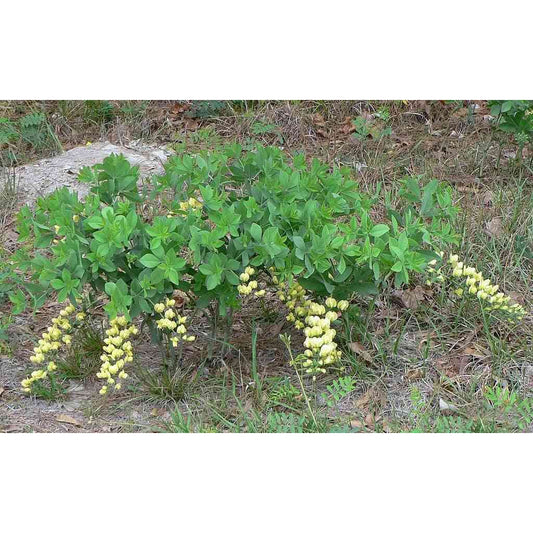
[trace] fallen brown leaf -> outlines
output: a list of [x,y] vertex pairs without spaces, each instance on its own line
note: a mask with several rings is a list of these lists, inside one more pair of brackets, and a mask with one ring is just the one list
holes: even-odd
[[20,426],[13,425],[9,425],[9,426],[2,427],[0,430],[0,432],[5,433],[18,433],[23,431],[23,428]]
[[177,102],[172,105],[170,112],[172,114],[180,114],[186,111],[190,108],[190,104],[184,103],[177,103]]
[[513,302],[523,305],[525,304],[525,299],[524,294],[516,291],[509,291],[507,294]]
[[481,199],[482,203],[485,207],[491,207],[493,204],[493,195],[492,191],[488,190],[481,195]]
[[358,398],[354,405],[359,409],[364,410],[378,410],[384,406],[386,402],[386,396],[384,390],[376,386],[373,386]]
[[423,378],[425,375],[424,369],[420,368],[415,368],[417,369],[412,369],[406,372],[406,378],[410,381],[411,381]]
[[366,361],[370,363],[373,363],[373,358],[371,355],[360,342],[352,342],[348,344],[348,346],[351,351],[360,356]]
[[192,119],[186,119],[184,122],[186,130],[192,131],[196,131],[198,129],[199,125],[200,124],[196,121]]
[[366,407],[369,403],[371,399],[373,393],[372,389],[368,389],[363,395],[361,395],[355,403],[355,406],[360,409],[362,409]]
[[316,127],[320,128],[324,128],[326,127],[326,123],[324,118],[322,114],[318,113],[315,113],[313,116],[313,121]]
[[356,129],[354,125],[353,126],[353,121],[352,117],[347,117],[344,122],[344,125],[340,127],[339,132],[344,135],[348,135],[356,131]]
[[463,355],[472,357],[478,359],[483,359],[487,357],[489,355],[486,350],[480,346],[476,344],[472,345],[474,346],[469,346],[464,349],[463,354]]
[[456,413],[458,412],[458,408],[454,405],[450,403],[448,403],[441,398],[439,398],[439,407],[442,413],[445,414],[451,414]]
[[499,238],[503,233],[503,222],[501,217],[495,217],[487,223],[485,227],[485,231],[489,236]]
[[437,333],[433,330],[421,330],[415,333],[415,339],[418,343],[417,347],[419,351],[422,351],[423,347],[423,345],[429,342],[433,339],[437,337]]
[[68,415],[62,414],[61,414],[56,417],[56,421],[58,422],[65,423],[77,426],[77,427],[81,427],[82,425],[79,421]]
[[416,309],[423,300],[428,296],[432,294],[431,290],[425,287],[421,286],[417,286],[412,289],[400,290],[395,290],[392,295],[397,298],[405,308],[412,309]]

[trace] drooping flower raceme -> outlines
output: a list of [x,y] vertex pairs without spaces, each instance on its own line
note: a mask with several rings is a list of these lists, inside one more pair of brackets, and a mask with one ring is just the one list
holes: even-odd
[[[435,281],[440,282],[444,281],[444,270],[447,265],[451,270],[451,279],[461,285],[455,288],[453,292],[459,297],[475,296],[479,301],[483,309],[489,312],[493,311],[502,313],[511,320],[522,320],[526,314],[525,310],[519,303],[512,303],[510,297],[499,290],[499,285],[495,284],[490,280],[485,278],[482,273],[472,266],[466,266],[463,261],[460,261],[458,255],[452,254],[437,271],[435,269],[436,261],[432,261],[429,265],[428,272],[436,276]],[[428,284],[432,284],[430,280]]]
[[109,322],[110,328],[106,330],[106,337],[104,340],[103,353],[100,358],[103,362],[97,375],[98,378],[106,380],[106,384],[100,389],[100,394],[105,395],[108,391],[108,386],[114,386],[114,390],[120,390],[122,383],[128,376],[124,369],[125,365],[133,361],[133,348],[129,338],[138,333],[138,329],[135,325],[129,324],[124,316],[119,316]]
[[258,283],[256,279],[252,279],[256,272],[254,268],[250,267],[246,267],[244,272],[240,274],[239,278],[241,283],[237,287],[238,292],[243,296],[249,295],[253,293],[255,297],[262,298],[267,292],[263,289],[259,289]]
[[456,293],[460,296],[466,292],[476,296],[482,303],[483,308],[487,311],[498,311],[506,313],[511,320],[521,320],[526,314],[525,309],[517,303],[512,303],[510,297],[499,291],[499,285],[492,283],[489,279],[485,279],[481,272],[477,271],[474,267],[467,267],[459,259],[457,255],[451,255],[449,259],[449,263],[453,269],[452,276],[459,279],[466,284],[462,292]]
[[173,347],[177,347],[181,341],[192,342],[196,340],[196,337],[192,335],[187,335],[187,323],[188,317],[180,314],[175,311],[175,300],[167,298],[163,304],[162,302],[155,304],[154,309],[161,317],[156,322],[158,329],[169,335],[169,337]]
[[307,294],[304,288],[297,282],[290,283],[280,282],[275,274],[272,279],[274,283],[278,288],[277,296],[285,305],[289,311],[286,317],[288,321],[293,323],[297,329],[303,329],[305,337],[304,343],[305,351],[296,357],[296,362],[301,363],[307,373],[313,375],[315,380],[316,374],[326,373],[326,367],[339,362],[342,353],[334,339],[337,333],[333,325],[341,315],[342,311],[346,311],[350,304],[345,300],[338,301],[331,297],[326,299],[323,305],[307,298]]
[[59,316],[52,319],[52,323],[42,335],[30,358],[31,362],[36,365],[42,365],[41,369],[33,371],[30,376],[21,382],[23,392],[31,393],[32,388],[32,384],[37,381],[52,377],[53,372],[57,369],[57,358],[59,350],[70,345],[72,341],[71,330],[83,322],[86,316],[84,312],[79,312],[74,315],[76,309],[74,305],[70,303],[60,311]]

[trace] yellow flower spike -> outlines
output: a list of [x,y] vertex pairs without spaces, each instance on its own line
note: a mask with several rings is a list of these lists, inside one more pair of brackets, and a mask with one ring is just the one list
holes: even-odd
[[325,303],[327,307],[332,308],[336,308],[337,306],[337,302],[334,298],[330,297],[326,299]]
[[337,303],[339,304],[337,306],[339,310],[344,311],[348,309],[349,305],[348,301],[344,300],[341,301]]
[[105,395],[107,392],[107,386],[104,386],[100,389],[99,394],[101,395]]
[[176,313],[171,309],[167,309],[164,314],[165,318],[170,319],[174,318],[176,315]]
[[162,303],[157,303],[156,305],[155,303],[154,310],[158,313],[163,313],[165,310],[165,305]]
[[458,296],[463,296],[464,291],[463,290],[462,288],[459,288],[454,291],[454,293]]
[[115,383],[115,390],[120,390],[121,388],[121,383],[117,383],[116,385]]
[[246,272],[242,272],[239,277],[240,281],[244,282],[248,282],[250,277]]

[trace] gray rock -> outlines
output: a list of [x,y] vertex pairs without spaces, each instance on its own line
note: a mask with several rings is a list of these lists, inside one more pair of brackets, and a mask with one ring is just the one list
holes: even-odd
[[118,146],[107,142],[98,142],[90,145],[77,147],[52,158],[43,159],[34,163],[19,167],[15,170],[19,187],[19,202],[30,205],[34,204],[38,197],[47,195],[66,185],[69,189],[78,191],[80,198],[86,195],[89,189],[88,184],[82,183],[77,180],[77,174],[82,167],[95,165],[102,162],[104,158],[112,154],[123,154],[131,164],[139,166],[141,180],[146,177],[163,172],[163,165],[173,152],[163,147],[155,147],[136,142],[127,147]]

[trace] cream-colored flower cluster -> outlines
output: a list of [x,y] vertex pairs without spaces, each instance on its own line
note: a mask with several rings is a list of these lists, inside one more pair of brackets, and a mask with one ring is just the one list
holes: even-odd
[[154,309],[158,314],[162,315],[161,318],[156,321],[157,328],[168,334],[173,347],[177,347],[180,341],[192,342],[196,340],[196,337],[191,335],[187,335],[187,316],[183,316],[176,312],[174,308],[176,301],[172,299],[167,298],[164,303],[155,304]]
[[[179,204],[180,210],[185,211],[192,211],[197,212],[201,210],[203,206],[202,202],[193,197],[190,197],[187,201],[181,202]],[[181,215],[184,216],[186,215]]]
[[457,255],[451,255],[448,261],[452,268],[452,276],[465,282],[465,287],[456,289],[454,292],[459,296],[463,296],[467,293],[476,296],[482,303],[484,309],[488,311],[501,311],[507,313],[512,319],[521,320],[526,314],[525,309],[520,305],[516,303],[511,303],[510,297],[499,291],[499,285],[492,283],[489,279],[485,279],[481,272],[477,271],[474,267],[467,267],[459,259]]
[[267,292],[263,289],[257,289],[259,288],[257,280],[251,278],[256,272],[254,268],[250,267],[246,267],[244,272],[240,274],[239,278],[242,283],[238,285],[237,289],[239,293],[244,296],[250,295],[253,291],[254,296],[259,298],[263,297]]
[[124,370],[125,364],[133,362],[133,350],[131,342],[129,338],[138,333],[138,328],[134,325],[128,323],[127,319],[123,316],[119,316],[110,321],[110,328],[106,330],[106,337],[104,341],[103,353],[100,358],[102,362],[100,370],[97,374],[98,378],[106,380],[106,384],[100,389],[100,394],[105,395],[108,391],[108,385],[114,385],[114,390],[120,390],[123,380],[129,376]]
[[58,351],[64,346],[70,345],[72,341],[71,331],[74,324],[83,322],[86,316],[84,312],[75,313],[75,306],[70,303],[60,311],[59,316],[52,319],[52,324],[42,336],[34,350],[34,354],[30,358],[31,362],[35,364],[45,364],[44,368],[32,372],[29,378],[24,379],[21,383],[23,392],[31,392],[32,384],[36,381],[44,379],[52,372],[57,369],[56,362],[52,359],[56,358]]
[[289,311],[286,317],[288,321],[293,323],[297,329],[303,329],[305,335],[304,346],[306,350],[295,359],[302,364],[308,374],[326,373],[326,366],[336,363],[340,360],[342,353],[334,341],[337,331],[332,325],[341,315],[342,311],[346,311],[350,304],[345,300],[338,301],[331,297],[327,298],[323,305],[306,298],[306,290],[296,281],[291,284],[279,281],[278,277],[274,275],[272,279],[279,289],[277,293],[278,297],[285,305]]
[[[193,197],[192,197],[187,200],[179,203],[179,209],[182,211],[189,211],[189,210],[197,212],[201,210],[203,206],[202,202]],[[167,214],[167,218],[171,218],[177,215],[172,210]],[[186,217],[186,215],[180,212],[179,216]]]

